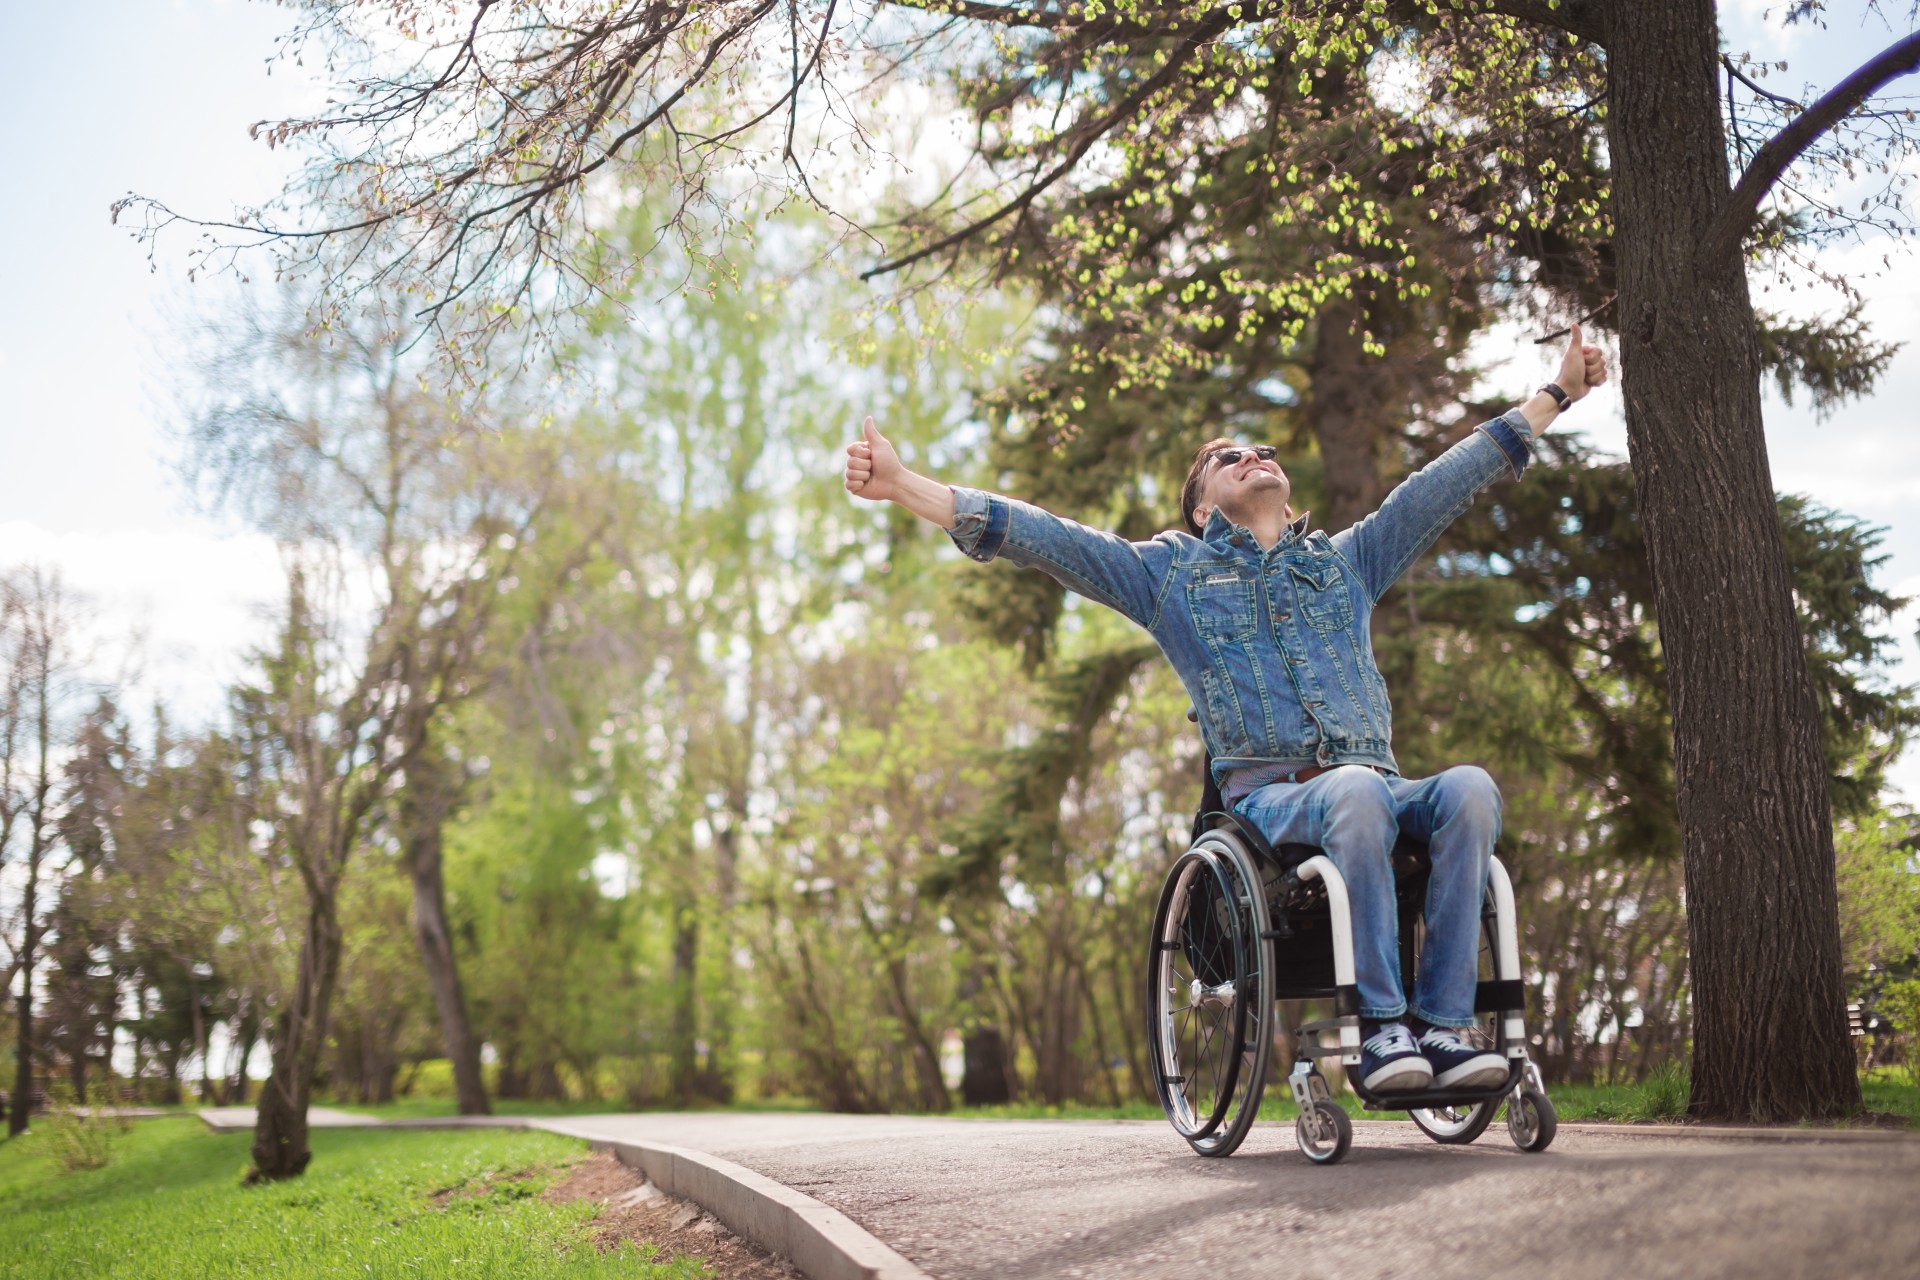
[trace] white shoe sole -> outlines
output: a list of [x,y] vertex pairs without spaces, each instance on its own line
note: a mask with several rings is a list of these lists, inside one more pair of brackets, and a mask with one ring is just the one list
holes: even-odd
[[1422,1057],[1410,1056],[1383,1065],[1362,1081],[1363,1086],[1373,1092],[1385,1093],[1414,1091],[1429,1088],[1434,1080],[1431,1067]]
[[1494,1054],[1481,1054],[1434,1077],[1433,1084],[1435,1088],[1490,1088],[1503,1082],[1508,1077],[1509,1069],[1506,1060]]

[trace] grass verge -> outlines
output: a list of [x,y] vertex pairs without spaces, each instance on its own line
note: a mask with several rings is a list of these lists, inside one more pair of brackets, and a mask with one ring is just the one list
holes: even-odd
[[[1688,1083],[1683,1070],[1662,1071],[1637,1084],[1589,1085],[1549,1084],[1548,1091],[1561,1121],[1630,1123],[1675,1122],[1683,1119]],[[1163,1114],[1156,1103],[1137,1101],[1115,1106],[1016,1104],[957,1108],[948,1114],[958,1118],[992,1120],[1072,1119],[1077,1120],[1161,1120]],[[1861,1078],[1866,1112],[1902,1116],[1909,1127],[1920,1128],[1920,1094],[1905,1071],[1877,1070]],[[631,1110],[616,1101],[544,1101],[520,1099],[494,1099],[495,1114],[553,1116],[591,1115]],[[389,1119],[453,1116],[457,1109],[450,1098],[410,1098],[376,1106],[329,1104],[346,1111]],[[1285,1083],[1285,1066],[1276,1058],[1261,1109],[1261,1119],[1291,1121],[1297,1113]],[[801,1100],[772,1100],[712,1110],[740,1112],[803,1112],[819,1109]],[[1404,1119],[1403,1112],[1366,1113],[1351,1093],[1341,1090],[1334,1099],[1356,1118]]]
[[[1688,1082],[1684,1070],[1659,1071],[1638,1084],[1592,1085],[1549,1084],[1548,1092],[1561,1122],[1676,1123],[1684,1119]],[[1156,1104],[1134,1103],[1116,1107],[1016,1105],[957,1109],[953,1114],[965,1118],[996,1119],[1162,1119],[1162,1112]],[[1902,1116],[1908,1127],[1920,1129],[1920,1093],[1901,1072],[1881,1071],[1864,1076],[1861,1082],[1866,1112]],[[1298,1114],[1277,1062],[1261,1105],[1261,1120],[1291,1121]],[[1405,1120],[1404,1112],[1365,1112],[1352,1092],[1337,1090],[1333,1099],[1356,1119]]]
[[587,1154],[584,1143],[538,1132],[333,1130],[313,1132],[314,1162],[302,1178],[252,1189],[239,1185],[250,1140],[247,1135],[211,1135],[193,1118],[162,1118],[138,1122],[112,1140],[111,1162],[103,1168],[63,1172],[42,1132],[0,1142],[0,1278],[87,1276],[96,1280],[141,1280],[190,1276],[219,1280],[301,1280],[348,1276],[450,1276],[507,1280],[692,1280],[707,1273],[694,1260],[649,1261],[649,1250],[632,1245],[604,1253],[589,1238],[599,1206],[584,1202],[549,1204],[541,1194]]

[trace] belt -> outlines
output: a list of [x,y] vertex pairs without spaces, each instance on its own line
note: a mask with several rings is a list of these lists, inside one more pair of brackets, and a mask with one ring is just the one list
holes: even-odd
[[[1299,770],[1278,780],[1293,783],[1304,783],[1335,769],[1347,766],[1337,765],[1313,766]],[[1364,767],[1369,768],[1385,777],[1395,776],[1382,766],[1366,765]]]

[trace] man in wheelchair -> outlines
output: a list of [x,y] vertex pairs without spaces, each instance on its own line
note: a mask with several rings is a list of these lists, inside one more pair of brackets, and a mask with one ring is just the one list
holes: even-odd
[[[1502,813],[1498,789],[1484,769],[1462,765],[1425,779],[1402,778],[1392,754],[1389,698],[1370,645],[1369,618],[1375,603],[1483,488],[1505,473],[1522,476],[1536,435],[1608,375],[1600,349],[1583,345],[1576,325],[1555,379],[1527,402],[1480,426],[1394,489],[1375,512],[1332,536],[1292,509],[1290,482],[1271,447],[1214,439],[1197,451],[1180,498],[1185,528],[1134,543],[999,495],[947,486],[907,470],[869,417],[847,453],[845,487],[860,498],[893,501],[947,530],[962,552],[983,563],[999,556],[1046,572],[1070,590],[1118,611],[1152,633],[1190,695],[1222,799],[1275,845],[1298,844],[1323,848],[1347,882],[1363,1043],[1358,1078],[1375,1094],[1498,1085],[1508,1074],[1504,1057],[1473,1047],[1458,1031],[1473,1025],[1481,908]],[[1431,865],[1425,910],[1426,936],[1410,1005],[1401,987],[1392,850],[1402,831],[1427,842]]]

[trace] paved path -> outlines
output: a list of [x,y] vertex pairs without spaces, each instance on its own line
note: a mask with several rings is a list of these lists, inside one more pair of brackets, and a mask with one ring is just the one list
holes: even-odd
[[1291,1125],[1259,1125],[1239,1154],[1225,1161],[1195,1158],[1161,1122],[1003,1122],[825,1115],[651,1114],[584,1118],[541,1126],[697,1148],[743,1164],[837,1208],[940,1280],[1016,1280],[1064,1277],[1186,1280],[1494,1277],[1619,1280],[1659,1277],[1836,1277],[1911,1280],[1920,1274],[1920,1140],[1882,1135],[1779,1141],[1563,1131],[1549,1153],[1530,1157],[1514,1150],[1499,1124],[1468,1148],[1441,1148],[1403,1122],[1358,1125],[1353,1152],[1336,1168],[1311,1167],[1294,1147]]
[[[1350,1156],[1332,1169],[1312,1166],[1295,1149],[1291,1124],[1258,1125],[1239,1154],[1227,1160],[1201,1160],[1160,1121],[989,1121],[810,1114],[652,1113],[529,1120],[513,1117],[465,1123],[527,1124],[591,1139],[689,1148],[741,1164],[838,1210],[938,1280],[1370,1280],[1374,1278],[1522,1280],[1732,1280],[1916,1280],[1920,1275],[1920,1136],[1878,1133],[1729,1135],[1565,1125],[1549,1153],[1529,1157],[1514,1150],[1499,1123],[1470,1148],[1440,1147],[1405,1122],[1360,1122]],[[380,1123],[316,1109],[313,1124]],[[234,1109],[219,1121],[249,1121],[251,1109]]]

